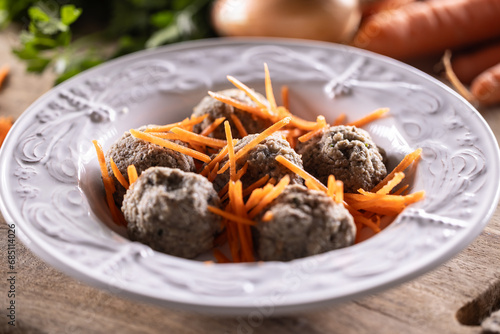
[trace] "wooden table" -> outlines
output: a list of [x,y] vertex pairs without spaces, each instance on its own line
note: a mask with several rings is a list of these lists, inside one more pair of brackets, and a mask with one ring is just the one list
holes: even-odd
[[[274,334],[291,333],[481,333],[481,328],[475,319],[482,312],[489,313],[489,308],[500,308],[500,211],[497,207],[496,212],[486,228],[472,244],[453,259],[432,272],[390,290],[350,302],[313,312],[266,319],[260,326],[253,328],[242,325],[242,318],[232,317],[225,318],[213,317],[157,307],[124,299],[87,286],[47,265],[28,249],[19,244],[17,249],[16,316],[16,327],[8,326],[6,314],[8,285],[7,278],[7,229],[4,219],[0,215],[0,320],[0,333],[7,333],[270,333]],[[6,86],[0,93],[0,116],[18,116],[36,99],[52,86],[53,77],[49,74],[40,76],[26,74],[23,65],[16,60],[9,50],[15,42],[15,33],[8,31],[0,34],[0,64],[9,63],[13,68]],[[500,107],[480,111],[493,130],[498,140],[500,133]],[[457,320],[457,310],[478,297],[481,303],[472,304],[460,317],[474,324],[466,327]]]

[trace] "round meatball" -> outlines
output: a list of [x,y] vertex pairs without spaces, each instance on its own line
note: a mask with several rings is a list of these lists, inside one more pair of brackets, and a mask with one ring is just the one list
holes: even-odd
[[369,135],[365,130],[352,126],[334,126],[327,128],[306,142],[297,144],[297,152],[302,155],[304,169],[326,184],[330,174],[334,175],[336,179],[343,181],[345,192],[354,193],[361,188],[369,191],[383,179],[387,174],[386,166],[384,164],[384,159],[379,150]]
[[165,167],[151,167],[142,173],[135,183],[128,190],[125,195],[122,208],[126,220],[129,239],[143,243],[158,251],[185,258],[192,258],[212,248],[214,239],[220,228],[221,218],[207,210],[208,205],[220,207],[220,201],[212,185],[206,178],[193,173]]
[[[232,133],[234,138],[242,138],[234,123],[230,114],[234,114],[239,118],[248,134],[259,133],[268,127],[272,125],[272,121],[260,118],[246,111],[234,107],[219,101],[209,96],[203,98],[199,104],[194,109],[193,116],[201,116],[208,113],[209,115],[204,121],[194,126],[193,131],[200,134],[204,129],[214,122],[217,118],[224,117],[230,122]],[[256,106],[255,102],[250,99],[244,92],[238,89],[228,89],[219,92],[217,92],[225,96],[230,97],[244,103],[252,106]],[[221,125],[209,136],[220,139],[226,139],[224,127]],[[261,95],[257,93],[262,98],[262,102],[267,100]]]
[[[248,167],[246,172],[241,179],[243,187],[247,187],[266,175],[268,175],[278,181],[286,175],[290,175],[290,184],[303,184],[303,179],[278,162],[275,158],[280,154],[295,164],[302,167],[301,157],[291,147],[287,140],[282,137],[278,132],[265,139],[253,148],[244,156],[236,161],[236,165],[238,170],[248,163]],[[214,186],[217,191],[223,188],[229,179],[229,168],[226,172],[217,176],[214,181]],[[235,153],[240,150],[259,134],[247,135],[235,145]],[[220,166],[223,166],[228,160],[228,156],[220,162]]]
[[[343,205],[337,204],[329,197],[322,192],[309,189],[300,185],[290,185],[272,202],[262,212],[258,217],[256,228],[256,236],[257,252],[260,259],[264,261],[288,261],[298,258],[309,256],[352,245],[355,241],[356,229],[353,218]],[[272,212],[272,219],[268,221],[261,221],[266,212]]]
[[[195,172],[195,166],[193,158],[179,152],[150,143],[141,139],[136,138],[127,131],[123,136],[114,143],[106,153],[106,159],[108,162],[108,171],[109,175],[113,175],[109,160],[111,157],[116,164],[119,170],[127,180],[128,176],[127,170],[128,166],[133,164],[136,167],[138,175],[150,167],[157,166],[177,168],[187,172]],[[113,178],[117,190],[114,195],[114,199],[116,204],[121,207],[123,199],[126,189],[120,184],[116,178]],[[187,145],[180,141],[172,141],[177,144],[185,146]],[[148,126],[143,126],[137,130],[144,131]]]

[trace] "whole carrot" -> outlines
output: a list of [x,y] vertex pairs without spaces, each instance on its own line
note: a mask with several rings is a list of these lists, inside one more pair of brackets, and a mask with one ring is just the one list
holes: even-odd
[[485,106],[489,106],[495,104],[500,103],[500,62],[498,64],[490,68],[482,73],[476,78],[472,82],[470,88],[471,92],[478,101],[480,105]]
[[368,18],[359,30],[353,41],[353,45],[399,59],[408,59],[441,52],[447,49],[454,48],[486,40],[500,35],[500,0],[441,0],[440,1],[414,2],[393,11],[383,11]]
[[466,84],[470,84],[478,75],[500,62],[500,43],[493,44],[475,51],[474,52],[456,56],[451,63],[453,70],[460,81]]

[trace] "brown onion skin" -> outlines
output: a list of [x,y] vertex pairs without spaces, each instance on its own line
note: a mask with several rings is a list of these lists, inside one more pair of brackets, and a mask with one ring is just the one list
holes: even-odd
[[212,12],[212,24],[220,36],[261,36],[309,39],[341,43],[346,43],[351,40],[358,27],[361,16],[358,0],[217,0],[214,4]]

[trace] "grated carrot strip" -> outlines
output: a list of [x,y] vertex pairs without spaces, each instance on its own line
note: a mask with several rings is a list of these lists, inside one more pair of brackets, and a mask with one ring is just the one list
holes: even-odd
[[187,142],[193,141],[200,144],[206,145],[211,147],[220,148],[224,147],[227,143],[223,140],[212,138],[200,135],[183,129],[178,127],[175,127],[170,130],[179,136],[181,141],[189,141]]
[[255,222],[249,219],[241,217],[237,215],[220,209],[216,207],[211,206],[207,206],[208,210],[215,214],[216,214],[231,221],[242,224],[250,225],[252,226],[256,224]]
[[211,124],[203,130],[200,134],[200,135],[205,136],[207,136],[213,132],[225,119],[225,117],[221,117],[219,118],[218,118]]
[[290,170],[296,174],[300,176],[305,180],[309,180],[317,186],[322,191],[327,194],[328,193],[328,189],[318,180],[307,172],[284,157],[280,155],[275,158],[275,159]]
[[290,122],[290,125],[303,130],[310,131],[316,129],[317,123],[315,122],[307,121],[300,118],[296,116],[292,115],[292,118]]
[[399,164],[395,167],[393,171],[386,176],[380,183],[371,190],[372,192],[376,192],[382,188],[384,186],[393,178],[396,173],[401,172],[402,172],[421,156],[422,150],[423,149],[419,148],[417,149],[411,153],[407,154]]
[[376,233],[380,232],[381,231],[380,227],[375,224],[371,219],[363,217],[364,216],[355,216],[354,218],[355,222],[357,222],[370,228]]
[[380,108],[371,113],[364,117],[356,121],[350,123],[347,125],[352,126],[361,127],[375,120],[380,118],[388,112],[389,112],[389,108]]
[[229,75],[228,74],[227,79],[246,94],[251,100],[255,102],[260,109],[267,109],[268,107],[261,99],[256,93],[253,89],[250,88],[234,77]]
[[268,211],[263,215],[261,220],[264,222],[268,222],[272,220],[274,216],[272,212],[270,211]]
[[259,203],[248,213],[248,217],[252,219],[253,218],[258,214],[269,204],[282,193],[282,192],[289,183],[291,178],[287,175],[285,175],[275,187],[265,195]]
[[127,168],[127,172],[129,179],[129,184],[131,185],[137,181],[138,177],[138,173],[136,167],[133,165],[129,165]]
[[283,106],[288,110],[289,110],[289,88],[287,85],[283,85],[281,89],[281,94]]
[[168,132],[147,132],[151,135],[159,138],[171,140],[180,140],[181,136],[178,135],[174,133]]
[[[246,218],[247,216],[243,200],[242,191],[242,184],[239,180],[235,182],[230,181],[229,189],[230,199],[236,214],[241,217]],[[239,236],[241,245],[242,257],[242,261],[251,262],[255,261],[252,250],[253,247],[251,238],[252,237],[248,238],[249,235],[246,230],[250,226],[245,226],[242,224],[238,224],[237,229]]]
[[130,188],[129,187],[129,183],[128,182],[118,168],[112,157],[110,157],[110,164],[114,175],[120,184],[126,189]]
[[342,181],[338,180],[336,180],[335,183],[335,194],[334,192],[335,197],[335,201],[337,204],[341,204],[344,200],[344,185]]
[[297,138],[301,142],[305,142],[309,140],[315,136],[323,131],[324,127],[325,126],[322,126],[303,135]]
[[227,142],[229,159],[230,173],[230,180],[235,181],[236,177],[236,162],[234,148],[232,136],[231,129],[230,125],[228,121],[225,121],[224,123]]
[[218,249],[214,248],[213,251],[213,255],[218,263],[230,263],[231,261]]
[[10,67],[8,64],[4,64],[1,68],[0,66],[0,89],[2,88],[3,84],[8,76],[8,75],[10,71]]
[[344,123],[346,119],[346,115],[345,113],[341,113],[334,121],[332,124],[334,126],[336,126],[344,124]]
[[269,174],[266,174],[266,175],[262,177],[243,190],[243,196],[245,197],[251,194],[253,190],[262,186],[268,181],[270,177]]
[[[223,202],[226,198],[227,200],[227,194],[229,187],[229,181],[219,192],[219,196]],[[246,162],[244,166],[236,173],[236,179],[235,181],[242,179],[241,178],[246,172],[248,168],[248,162]]]
[[207,178],[209,181],[213,183],[218,174],[217,173],[217,172],[219,168],[219,162],[217,162],[213,169],[210,172]]
[[333,199],[335,194],[335,188],[336,186],[335,179],[334,175],[329,175],[327,185],[327,195]]
[[393,178],[389,181],[388,180],[388,183],[375,193],[380,194],[386,195],[384,194],[389,194],[395,186],[396,186],[404,179],[405,175],[403,172],[398,172],[396,173],[395,173]]
[[0,117],[0,147],[1,147],[5,139],[13,124],[13,120],[12,117]]
[[409,185],[407,184],[403,186],[392,194],[396,195],[400,195],[406,190],[409,188]]
[[[226,145],[225,147],[221,149],[217,155],[205,166],[203,170],[200,174],[204,176],[207,176],[211,170],[212,170],[216,163],[220,162],[227,154],[228,152],[228,146]],[[233,145],[235,142],[236,141],[233,141]]]
[[[235,158],[236,161],[242,157],[246,154],[253,148],[266,138],[286,125],[290,122],[290,117],[287,117],[275,123],[258,135],[246,145],[243,147],[236,153]],[[219,171],[219,173],[223,173],[229,168],[229,164],[227,162]]]
[[265,196],[271,191],[274,189],[273,185],[268,183],[265,187],[255,189],[250,196],[245,205],[246,210],[249,211],[259,203],[262,199]]
[[202,153],[195,150],[191,149],[185,147],[163,139],[156,137],[144,132],[138,131],[134,129],[130,129],[130,133],[135,137],[149,142],[160,146],[168,148],[173,150],[187,155],[199,160],[207,163],[211,161],[210,157]]
[[231,118],[233,121],[241,137],[244,137],[248,135],[248,133],[243,125],[241,121],[235,114],[231,114]]
[[270,75],[267,63],[264,63],[265,77],[265,83],[266,97],[269,102],[270,108],[270,110],[269,110],[272,115],[276,115],[276,112],[277,106],[273,91]]
[[308,179],[308,180],[305,181],[305,185],[308,189],[312,190],[321,191],[321,190],[315,183]]
[[238,109],[243,110],[256,115],[257,116],[263,118],[269,118],[268,114],[263,113],[260,108],[248,105],[233,98],[228,97],[221,94],[209,91],[208,94],[213,98],[222,102],[230,105]]
[[204,114],[204,115],[197,117],[187,118],[180,122],[173,123],[161,126],[150,127],[145,130],[144,132],[167,132],[171,130],[172,128],[176,127],[187,128],[193,125],[199,124],[200,123],[206,118],[210,115],[208,114]]

